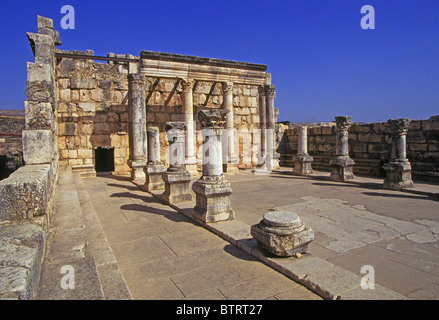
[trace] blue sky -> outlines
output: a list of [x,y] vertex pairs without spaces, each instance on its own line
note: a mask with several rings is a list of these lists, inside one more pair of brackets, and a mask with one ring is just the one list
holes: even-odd
[[[284,0],[184,1],[156,0],[90,1],[3,1],[0,6],[2,14],[0,29],[2,71],[0,75],[0,108],[23,109],[25,97],[26,61],[34,60],[25,32],[36,32],[36,14],[52,18],[56,29],[60,31],[63,44],[59,48],[65,50],[94,50],[95,55],[104,55],[108,52],[138,54],[143,50],[166,52],[266,64],[278,93],[274,105],[280,109],[279,121],[304,122],[331,121],[335,115],[352,115],[353,121],[364,122],[385,121],[390,118],[408,117],[414,119],[425,119],[439,113],[439,0]],[[363,30],[359,24],[363,16],[360,11],[363,5],[372,5],[375,10],[375,30]],[[75,10],[75,30],[62,30],[60,24],[63,16],[60,12],[62,5],[72,5]]]

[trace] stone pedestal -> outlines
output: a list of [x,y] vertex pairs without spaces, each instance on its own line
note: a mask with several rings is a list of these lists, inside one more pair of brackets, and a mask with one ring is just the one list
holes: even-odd
[[311,165],[313,161],[313,157],[308,154],[297,154],[293,159],[294,163],[294,167],[292,173],[295,175],[308,175],[313,173],[312,167]]
[[196,195],[196,205],[193,209],[193,214],[196,219],[209,223],[223,221],[232,220],[235,218],[235,214],[230,205],[230,201],[229,197],[232,193],[232,189],[230,183],[226,180],[224,175],[218,176],[203,176],[195,182],[193,183],[192,188]]
[[336,157],[330,161],[330,165],[332,169],[332,171],[330,175],[330,179],[336,181],[345,181],[349,180],[354,179],[353,168],[355,161],[350,158],[348,152],[348,130],[351,124],[351,116],[335,116],[336,124]]
[[160,148],[159,127],[150,127],[147,129],[148,149],[148,161],[144,169],[146,176],[146,180],[143,188],[147,191],[154,191],[161,190],[165,189],[165,184],[162,177],[163,173],[165,173],[167,169],[166,168],[161,161],[160,156]]
[[410,163],[406,157],[406,136],[411,119],[391,119],[387,121],[391,128],[392,141],[391,158],[389,162],[383,167],[386,172],[386,177],[383,183],[383,188],[387,189],[398,190],[413,186],[413,182],[411,178],[411,167]]
[[162,199],[168,203],[172,204],[192,201],[193,197],[190,191],[191,174],[185,169],[184,165],[185,153],[184,142],[185,138],[184,131],[185,126],[184,123],[178,122],[168,122],[165,126],[167,133],[169,143],[170,141],[169,152],[169,160],[170,166],[165,173],[163,173],[162,178],[165,184],[165,190],[162,195]]
[[221,129],[224,124],[227,110],[221,110],[215,109],[213,110],[206,110],[200,111],[198,117],[202,126],[203,142],[203,175],[200,179],[193,183],[192,188],[196,195],[196,205],[193,209],[193,216],[197,219],[207,223],[230,220],[234,219],[235,215],[230,205],[230,201],[229,197],[232,193],[231,187],[223,174],[222,151],[221,140]]
[[144,168],[146,164],[146,160],[133,160],[129,159],[128,162],[129,167],[130,165],[131,171],[131,180],[136,183],[141,184],[143,185],[145,181],[146,177],[145,175]]
[[183,202],[189,202],[193,200],[193,197],[190,191],[191,176],[187,170],[183,168],[179,170],[168,169],[164,174],[163,172],[162,178],[165,184],[165,190],[162,195],[162,199],[166,202],[172,204]]
[[293,158],[294,164],[293,174],[298,175],[307,175],[313,173],[311,165],[313,158],[308,154],[307,143],[307,126],[303,126],[299,128],[299,137],[298,150],[298,154]]
[[271,253],[277,256],[286,257],[292,256],[298,253],[306,253],[310,242],[314,240],[314,231],[310,228],[305,226],[297,214],[291,212],[279,211],[273,211],[265,214],[262,220],[257,224],[251,227],[251,234],[257,241],[259,245]]

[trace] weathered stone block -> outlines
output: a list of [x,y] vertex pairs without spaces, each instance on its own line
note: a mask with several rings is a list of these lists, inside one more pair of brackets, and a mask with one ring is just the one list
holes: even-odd
[[192,188],[196,195],[196,205],[193,209],[193,216],[197,219],[209,223],[232,220],[235,218],[235,214],[230,205],[230,196],[232,192],[230,183],[226,181],[225,177],[223,175],[219,176],[204,176],[192,184]]
[[54,129],[55,124],[54,115],[52,109],[52,104],[48,103],[33,103],[25,100],[25,111],[26,129],[30,130],[37,129],[41,129],[50,130]]
[[183,202],[187,202],[192,201],[193,197],[190,191],[190,186],[191,177],[190,173],[186,170],[178,170],[176,171],[168,171],[163,173],[162,177],[165,183],[165,190],[162,195],[162,199],[167,202],[171,204]]
[[48,194],[50,194],[50,181],[52,172],[49,165],[31,165],[27,164],[19,168],[6,179],[0,181],[0,221],[10,220],[15,221],[27,219],[32,219],[33,216],[43,215],[48,212]]
[[26,164],[38,164],[51,163],[53,156],[52,152],[54,148],[53,143],[54,145],[53,132],[50,130],[22,130],[23,150],[23,157]]
[[93,89],[96,87],[96,83],[95,79],[87,79],[71,78],[70,81],[70,87],[73,89]]
[[167,171],[166,167],[160,164],[147,164],[145,168],[144,169],[146,177],[146,181],[143,188],[147,191],[152,191],[161,190],[165,189],[165,183],[163,179],[163,174]]

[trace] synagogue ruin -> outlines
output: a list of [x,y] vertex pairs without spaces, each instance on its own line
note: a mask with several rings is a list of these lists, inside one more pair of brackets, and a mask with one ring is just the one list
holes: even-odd
[[[108,53],[106,57],[95,56],[93,51],[60,50],[61,39],[51,19],[38,16],[37,33],[26,33],[35,58],[35,62],[27,62],[26,94],[24,128],[21,135],[24,165],[0,182],[0,221],[4,227],[17,228],[17,233],[31,232],[31,237],[23,242],[32,243],[32,262],[24,267],[27,273],[21,277],[13,265],[0,265],[2,276],[23,283],[13,288],[1,286],[0,298],[35,299],[44,253],[46,234],[51,222],[58,181],[62,168],[68,168],[83,178],[94,178],[102,173],[129,179],[136,186],[174,207],[182,203],[194,203],[188,215],[207,228],[218,222],[235,222],[238,214],[230,203],[234,193],[226,175],[244,172],[262,176],[285,167],[293,176],[311,176],[315,170],[330,172],[329,180],[347,182],[357,179],[356,175],[379,176],[381,168],[386,174],[383,180],[383,189],[402,190],[415,186],[413,179],[439,182],[439,115],[426,120],[391,119],[387,122],[362,124],[348,115],[335,116],[335,121],[318,124],[302,124],[276,121],[279,111],[275,107],[276,89],[266,65],[150,51],[143,51],[138,55]],[[313,226],[304,223],[294,211],[268,211],[260,222],[248,229],[260,247],[276,256],[297,258],[308,251],[308,244],[314,240]],[[380,168],[380,157],[389,160]]]

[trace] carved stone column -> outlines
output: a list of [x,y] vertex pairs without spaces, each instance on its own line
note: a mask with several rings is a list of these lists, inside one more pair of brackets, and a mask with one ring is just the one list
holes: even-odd
[[223,109],[228,111],[227,112],[225,123],[224,137],[226,144],[226,150],[224,150],[224,154],[223,169],[224,172],[238,172],[238,158],[235,152],[234,122],[233,99],[233,83],[229,82],[225,82],[222,84],[223,94]]
[[335,116],[336,124],[336,157],[329,162],[332,168],[330,179],[336,181],[346,181],[354,178],[353,171],[353,167],[355,163],[349,156],[348,151],[348,131],[351,125],[351,116]]
[[201,178],[192,184],[192,188],[196,195],[196,205],[193,209],[193,216],[197,219],[207,223],[230,220],[233,220],[235,216],[234,212],[230,206],[230,201],[229,197],[232,192],[230,184],[226,179],[223,173],[221,137],[221,130],[226,122],[225,117],[228,111],[224,110],[212,109],[214,110],[203,110],[199,112],[198,117],[202,127],[203,141],[203,174]]
[[411,166],[406,156],[406,137],[409,125],[411,121],[410,119],[389,119],[387,122],[391,129],[392,141],[391,158],[389,162],[382,167],[386,170],[386,177],[383,184],[383,188],[397,190],[413,186],[413,182],[411,178]]
[[195,146],[195,134],[196,124],[194,120],[193,109],[193,89],[194,81],[191,79],[181,79],[180,81],[182,88],[182,101],[184,117],[184,122],[186,127],[185,150],[185,167],[191,175],[198,175],[197,166]]
[[130,154],[128,164],[132,169],[131,174],[132,180],[139,183],[144,184],[145,180],[144,166],[146,165],[147,159],[147,144],[146,121],[145,96],[145,83],[143,77],[138,74],[130,74],[128,77],[129,93],[129,128]]
[[191,179],[190,173],[186,170],[184,165],[185,159],[185,137],[184,130],[186,125],[182,122],[167,122],[165,128],[167,132],[168,140],[170,142],[169,151],[169,160],[170,166],[165,173],[163,173],[162,177],[165,183],[165,190],[162,195],[162,199],[168,203],[172,204],[176,203],[192,201],[192,195],[189,187]]
[[148,161],[144,169],[146,176],[146,181],[144,187],[145,191],[149,191],[164,190],[165,186],[162,176],[165,171],[166,173],[166,168],[161,161],[160,154],[160,146],[159,127],[150,127],[147,129],[148,149]]
[[265,86],[266,100],[266,161],[266,166],[269,171],[279,168],[279,161],[280,155],[276,151],[276,143],[275,128],[276,118],[274,105],[275,93],[275,86],[270,84]]
[[298,147],[298,151],[297,155],[293,158],[294,164],[293,174],[300,175],[305,175],[313,173],[311,166],[313,159],[308,153],[307,144],[307,127],[302,125],[299,129]]

